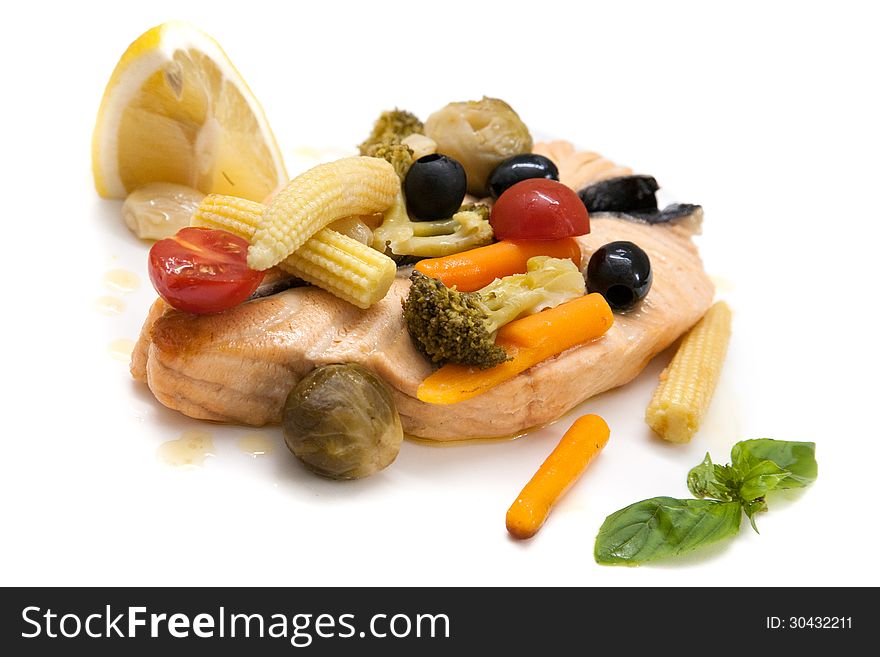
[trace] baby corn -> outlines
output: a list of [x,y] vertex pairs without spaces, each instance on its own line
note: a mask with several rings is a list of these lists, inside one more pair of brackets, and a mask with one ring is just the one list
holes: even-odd
[[[279,267],[288,273],[315,285],[361,308],[367,308],[384,297],[394,279],[396,272],[395,263],[387,256],[349,237],[326,228],[318,231],[295,252],[279,263]],[[205,197],[191,220],[191,225],[225,230],[251,241],[260,223],[265,206],[255,202],[235,197],[214,194]]]
[[280,268],[357,306],[365,309],[384,298],[396,275],[396,265],[392,259],[352,238],[329,229],[322,229],[293,254],[279,264]]
[[260,218],[265,206],[257,202],[238,197],[218,194],[208,194],[201,202],[196,211],[191,217],[190,226],[224,230],[234,234],[250,242],[260,222]]
[[277,264],[299,249],[310,237],[330,223],[346,216],[370,214],[386,210],[393,202],[400,187],[400,181],[392,165],[382,159],[371,157],[349,157],[314,167],[294,179],[266,205],[248,251],[248,266],[257,270],[264,270]]
[[723,301],[714,304],[685,337],[670,364],[660,375],[660,382],[646,411],[646,423],[665,440],[678,443],[689,442],[698,429],[711,400],[726,353],[731,333],[731,311]]

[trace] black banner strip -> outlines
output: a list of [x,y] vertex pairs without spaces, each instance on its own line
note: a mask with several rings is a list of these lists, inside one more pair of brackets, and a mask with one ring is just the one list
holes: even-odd
[[0,618],[4,655],[67,654],[74,649],[90,655],[121,655],[132,649],[160,650],[160,655],[192,655],[193,648],[242,654],[276,655],[302,653],[313,655],[367,654],[448,655],[454,651],[491,647],[492,653],[543,654],[555,648],[587,653],[610,649],[619,655],[650,649],[692,651],[697,645],[760,646],[762,655],[772,648],[855,649],[876,633],[876,611],[871,590],[828,588],[335,588],[3,588]]

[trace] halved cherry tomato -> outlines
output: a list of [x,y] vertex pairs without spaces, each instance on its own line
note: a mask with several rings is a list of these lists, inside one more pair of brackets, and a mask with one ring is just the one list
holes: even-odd
[[173,237],[157,241],[150,250],[148,267],[150,278],[156,290],[165,301],[178,310],[200,314],[219,312],[244,302],[251,296],[263,279],[264,273],[247,268],[246,260],[248,241],[225,231],[194,227],[180,229]]
[[490,220],[496,238],[500,240],[539,240],[558,239],[590,233],[589,215],[584,204],[575,192],[561,182],[545,179],[527,179],[515,184],[502,193],[492,208]]

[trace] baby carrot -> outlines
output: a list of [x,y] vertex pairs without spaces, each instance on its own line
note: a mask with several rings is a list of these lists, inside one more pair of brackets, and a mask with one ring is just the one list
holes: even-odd
[[506,517],[506,528],[514,538],[525,539],[533,537],[544,523],[555,503],[564,495],[583,473],[593,458],[607,443],[610,433],[609,427],[601,417],[590,414],[578,418],[563,436],[558,444],[523,489],[508,511]]
[[415,270],[440,281],[448,287],[454,286],[460,291],[467,292],[479,290],[498,278],[527,271],[527,262],[531,257],[543,255],[563,259],[570,259],[580,268],[581,253],[580,248],[572,237],[554,240],[507,240],[448,256],[423,260],[416,264]]
[[511,359],[491,368],[483,370],[458,364],[447,364],[428,376],[418,388],[417,398],[422,401],[435,404],[450,404],[466,400],[483,393],[546,359],[572,347],[602,336],[613,324],[613,313],[601,294],[593,293],[512,322],[499,329],[495,343],[504,347]]
[[510,322],[499,329],[496,338],[496,343],[505,346],[513,345],[524,348],[533,348],[552,351],[551,355],[604,334],[613,323],[614,317],[610,307],[602,295],[597,293],[592,293],[569,301],[549,309]]

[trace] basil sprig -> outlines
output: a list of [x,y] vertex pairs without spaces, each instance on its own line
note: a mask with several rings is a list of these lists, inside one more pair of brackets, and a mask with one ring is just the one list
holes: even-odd
[[759,439],[738,442],[732,449],[730,465],[714,465],[708,452],[702,463],[691,469],[687,478],[688,489],[697,499],[678,499],[667,497],[656,497],[632,504],[608,516],[599,530],[594,552],[597,563],[635,565],[677,555],[732,537],[738,533],[743,512],[747,515],[756,532],[755,514],[767,510],[766,495],[773,490],[805,487],[816,479],[818,470],[814,443]]

